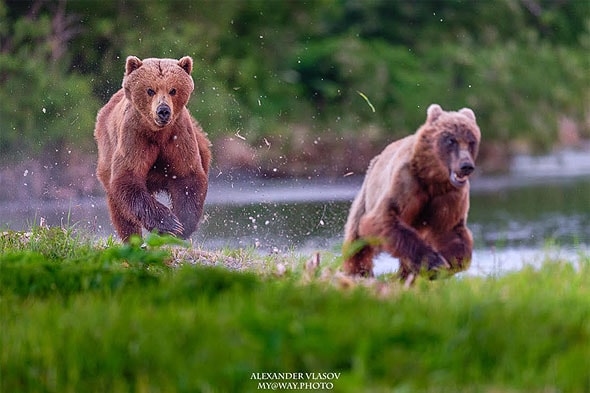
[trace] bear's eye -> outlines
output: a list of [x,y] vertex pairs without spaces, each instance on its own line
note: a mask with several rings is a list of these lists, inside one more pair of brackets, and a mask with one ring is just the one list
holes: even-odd
[[452,136],[448,136],[446,140],[446,143],[448,147],[452,147],[456,145],[457,144],[457,140],[453,137]]
[[173,96],[176,94],[176,89],[174,88],[172,90],[171,89],[169,93],[172,97]]
[[150,88],[147,89],[147,94],[151,97],[152,97],[156,94],[154,90]]

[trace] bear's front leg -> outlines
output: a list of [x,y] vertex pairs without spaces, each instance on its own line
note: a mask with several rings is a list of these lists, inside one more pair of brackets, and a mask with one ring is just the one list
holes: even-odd
[[385,216],[368,215],[362,218],[359,227],[359,235],[362,237],[376,237],[381,240],[381,247],[393,256],[400,259],[400,278],[403,278],[411,273],[418,273],[423,269],[428,271],[451,267],[442,255],[426,243],[415,230],[401,221],[395,212],[391,211]]
[[462,221],[449,232],[436,235],[432,241],[432,243],[439,253],[443,255],[445,259],[449,262],[451,266],[450,270],[453,274],[465,270],[469,267],[472,257],[473,239],[470,231]]
[[123,241],[127,242],[131,236],[135,234],[141,236],[141,224],[137,220],[130,216],[125,214],[124,210],[121,209],[121,204],[114,200],[109,196],[107,196],[107,203],[109,210],[111,220],[117,232]]
[[172,210],[183,226],[183,231],[178,235],[185,239],[191,236],[191,234],[197,230],[198,225],[203,213],[203,207],[207,192],[208,186],[208,182],[206,174],[186,176],[188,177],[174,179],[168,186],[168,191],[170,195],[172,204]]
[[137,181],[135,176],[131,172],[127,174],[123,173],[112,179],[109,198],[117,205],[117,209],[122,212],[123,215],[132,217],[138,221],[149,231],[156,229],[158,232],[171,234],[177,236],[183,232],[183,226],[175,215],[165,206],[156,200],[148,191],[145,184]]

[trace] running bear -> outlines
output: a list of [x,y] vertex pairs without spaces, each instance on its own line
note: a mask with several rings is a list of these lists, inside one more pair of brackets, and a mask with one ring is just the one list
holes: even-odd
[[[94,135],[98,145],[98,160],[97,175],[105,189],[111,219],[120,237],[126,242],[133,233],[141,236],[142,227],[164,233],[187,238],[196,230],[201,217],[208,188],[208,174],[211,156],[208,139],[197,122],[190,114],[186,106],[194,89],[194,83],[191,75],[193,60],[187,56],[179,60],[150,58],[143,60],[130,55],[126,60],[126,64],[122,87],[98,113]],[[171,209],[159,202],[153,195],[158,192],[166,192],[170,195]]]
[[444,111],[437,103],[428,107],[426,123],[414,134],[389,144],[383,152],[372,160],[360,191],[352,204],[346,225],[343,251],[345,272],[350,275],[373,276],[373,257],[383,250],[400,260],[399,277],[403,280],[413,277],[423,269],[433,275],[441,269],[454,273],[467,269],[471,260],[473,241],[471,233],[466,225],[469,206],[469,176],[474,170],[481,136],[473,110],[466,108],[456,111]]

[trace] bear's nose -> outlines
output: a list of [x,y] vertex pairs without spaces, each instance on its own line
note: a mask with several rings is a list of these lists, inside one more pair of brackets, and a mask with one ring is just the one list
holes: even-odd
[[170,119],[171,111],[169,106],[165,104],[161,104],[163,105],[158,106],[156,112],[159,120],[163,123],[167,123]]
[[464,162],[462,164],[461,162],[460,169],[461,173],[463,176],[467,176],[471,174],[474,170],[475,168],[472,162]]

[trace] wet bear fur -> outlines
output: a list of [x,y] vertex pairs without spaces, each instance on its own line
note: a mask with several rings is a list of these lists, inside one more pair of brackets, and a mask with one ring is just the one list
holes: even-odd
[[352,204],[346,225],[343,252],[345,259],[343,268],[349,275],[373,276],[373,258],[383,250],[400,260],[399,277],[403,279],[414,276],[422,271],[430,272],[432,277],[442,269],[452,273],[467,269],[471,261],[473,241],[471,232],[466,226],[469,207],[469,175],[473,172],[480,142],[480,133],[473,111],[467,107],[457,111],[444,111],[438,104],[433,104],[428,108],[426,122],[414,134],[389,144],[383,152],[372,160],[360,191]]
[[[191,57],[184,57],[179,60],[150,58],[143,60],[133,56],[128,56],[122,86],[98,113],[94,135],[98,145],[98,158],[97,175],[105,189],[111,220],[120,237],[126,242],[133,233],[141,236],[142,227],[148,230],[187,238],[197,229],[202,213],[208,187],[208,174],[211,156],[208,139],[198,123],[190,114],[186,106],[195,87],[191,75],[193,63]],[[158,201],[153,195],[159,192],[166,192],[170,198],[170,208]]]

